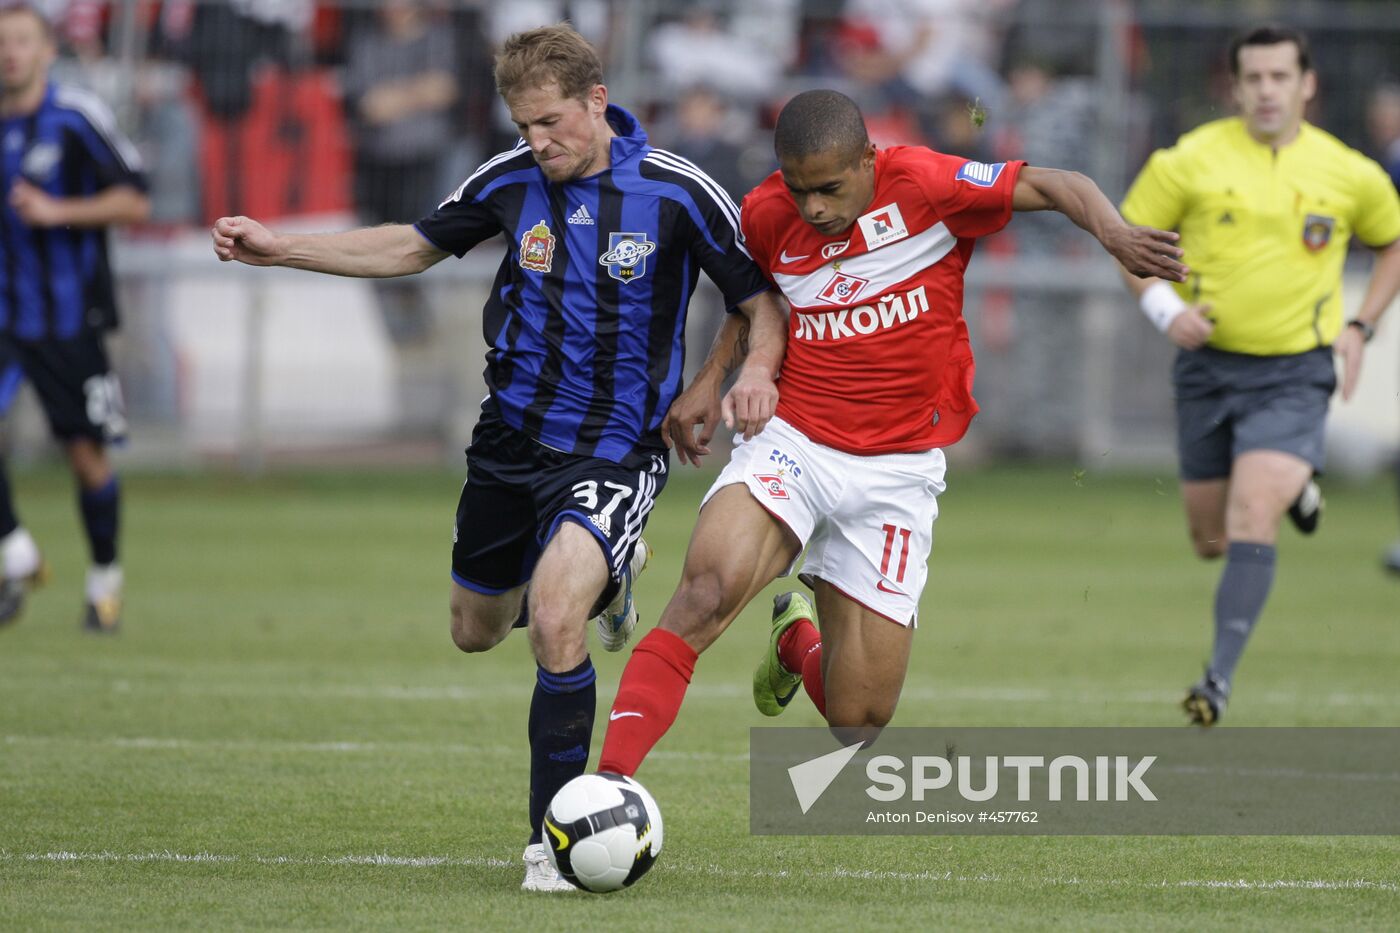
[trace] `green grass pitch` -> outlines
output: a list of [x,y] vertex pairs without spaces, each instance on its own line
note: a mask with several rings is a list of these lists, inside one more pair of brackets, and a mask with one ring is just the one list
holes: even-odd
[[[519,633],[489,655],[461,656],[449,642],[446,612],[450,527],[461,476],[450,472],[277,475],[253,482],[232,477],[134,474],[125,477],[126,630],[111,640],[78,631],[83,555],[69,480],[59,472],[27,471],[13,478],[22,514],[53,562],[56,578],[0,636],[0,929],[844,929],[1394,928],[1400,917],[1400,839],[1378,838],[995,837],[757,838],[747,834],[747,727],[765,723],[748,698],[750,672],[767,634],[766,594],[701,661],[680,720],[639,774],[666,814],[666,846],[655,870],[633,889],[611,896],[529,896],[518,890],[525,819],[525,720],[534,667]],[[1103,476],[1065,469],[953,471],[936,532],[932,571],[898,725],[1176,725],[1179,693],[1200,674],[1217,567],[1190,557],[1171,475]],[[1400,725],[1400,582],[1380,575],[1377,553],[1395,532],[1395,508],[1388,482],[1328,487],[1329,515],[1315,540],[1283,532],[1278,582],[1238,678],[1228,725]],[[648,627],[673,586],[707,475],[679,468],[647,528],[657,556],[637,589]],[[624,658],[596,652],[601,709],[608,708]],[[819,724],[802,699],[782,724]]]

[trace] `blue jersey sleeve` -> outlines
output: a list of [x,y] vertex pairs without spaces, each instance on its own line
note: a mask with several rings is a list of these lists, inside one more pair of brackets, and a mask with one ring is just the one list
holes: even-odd
[[483,164],[470,176],[431,214],[415,223],[415,228],[435,246],[460,258],[474,246],[506,230],[491,200],[513,180],[518,180],[522,171],[528,172],[534,168],[533,158],[522,140],[512,149],[497,155]]
[[460,258],[474,246],[501,232],[501,227],[494,213],[484,199],[468,193],[466,184],[438,207],[436,211],[418,221],[414,227],[433,245]]

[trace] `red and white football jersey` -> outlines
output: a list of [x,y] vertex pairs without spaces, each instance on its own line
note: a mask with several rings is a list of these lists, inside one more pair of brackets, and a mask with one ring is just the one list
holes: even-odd
[[779,382],[778,415],[819,443],[857,454],[919,451],[950,445],[962,437],[978,409],[971,392],[975,367],[962,310],[964,275],[976,238],[999,231],[1011,219],[1013,187],[1023,162],[983,164],[917,147],[892,147],[877,152],[872,207],[838,238],[824,236],[804,221],[777,171],[744,198],[741,224],[751,255],[791,303],[788,346]]

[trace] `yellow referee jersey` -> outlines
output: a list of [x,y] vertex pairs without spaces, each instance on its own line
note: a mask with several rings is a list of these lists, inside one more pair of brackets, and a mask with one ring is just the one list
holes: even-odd
[[1179,231],[1191,279],[1175,288],[1187,301],[1212,305],[1209,315],[1216,324],[1209,345],[1222,350],[1257,355],[1295,354],[1334,342],[1342,326],[1341,275],[1348,241],[1353,234],[1370,247],[1383,247],[1400,238],[1400,196],[1381,166],[1318,128],[1304,122],[1296,139],[1277,150],[1252,138],[1239,117],[1210,122],[1182,136],[1174,147],[1154,152],[1122,202],[1122,213],[1132,223]]

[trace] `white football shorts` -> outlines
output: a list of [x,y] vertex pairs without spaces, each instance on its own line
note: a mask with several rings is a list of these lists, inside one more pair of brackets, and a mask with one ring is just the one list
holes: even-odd
[[946,461],[942,450],[862,456],[843,452],[815,442],[783,420],[775,418],[749,442],[738,437],[730,461],[705,496],[705,503],[721,488],[743,482],[757,502],[793,531],[806,551],[801,576],[823,579],[855,602],[901,625],[915,626],[919,599],[927,578],[933,524],[938,514],[937,498],[945,489]]

